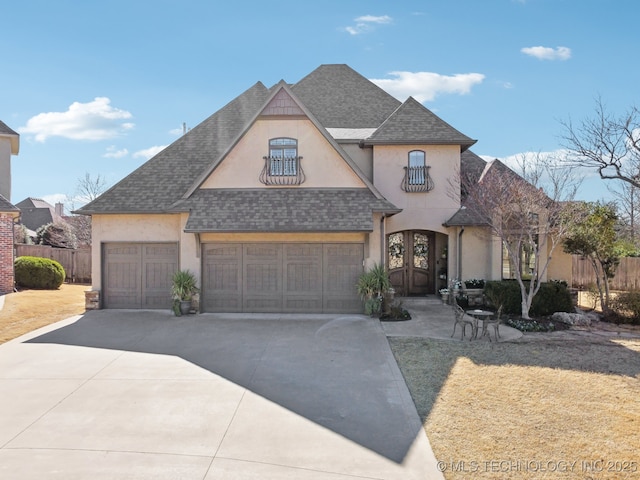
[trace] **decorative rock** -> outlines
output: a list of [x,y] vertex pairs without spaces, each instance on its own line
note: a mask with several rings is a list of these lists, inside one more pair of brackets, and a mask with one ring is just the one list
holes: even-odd
[[556,321],[570,325],[585,326],[590,326],[593,321],[597,321],[597,318],[594,318],[594,315],[591,314],[577,313],[557,312],[552,315],[552,320]]

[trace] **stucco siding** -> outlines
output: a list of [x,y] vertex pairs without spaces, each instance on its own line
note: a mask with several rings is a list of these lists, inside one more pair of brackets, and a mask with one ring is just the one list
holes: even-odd
[[201,188],[264,188],[263,184],[258,180],[265,163],[263,157],[269,153],[268,143],[270,138],[283,137],[298,139],[298,155],[303,157],[301,163],[306,179],[300,188],[361,188],[365,186],[363,182],[327,140],[309,120],[298,118],[294,119],[260,119],[250,128],[229,154],[203,183]]
[[[389,218],[387,224],[387,233],[411,229],[430,230],[447,234],[449,230],[442,224],[456,212],[459,207],[458,199],[451,196],[452,187],[451,183],[455,181],[460,161],[459,146],[454,146],[401,145],[403,146],[375,146],[374,151],[374,185],[392,203],[404,211]],[[429,173],[434,183],[433,191],[420,193],[406,193],[400,188],[404,175],[404,169],[408,164],[408,153],[413,150],[424,150],[426,155],[426,165],[431,167]]]

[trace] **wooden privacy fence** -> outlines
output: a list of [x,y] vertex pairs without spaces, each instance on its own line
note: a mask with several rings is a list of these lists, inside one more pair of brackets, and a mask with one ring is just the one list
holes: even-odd
[[30,256],[48,258],[57,261],[63,266],[66,276],[65,281],[75,283],[91,283],[91,249],[73,249],[55,248],[50,246],[38,245],[15,244],[16,258],[20,256]]
[[[622,257],[616,272],[614,278],[610,280],[610,288],[613,290],[625,291],[640,290],[640,258],[636,257]],[[595,285],[596,280],[594,271],[590,261],[578,255],[573,255],[572,262],[572,287],[577,288],[585,289],[591,284]]]

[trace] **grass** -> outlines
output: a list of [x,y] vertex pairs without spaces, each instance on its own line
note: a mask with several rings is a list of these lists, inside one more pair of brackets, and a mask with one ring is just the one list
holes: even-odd
[[85,312],[84,292],[91,288],[87,285],[69,284],[64,284],[57,290],[26,290],[4,295],[4,306],[0,312],[0,343],[4,343],[19,336],[50,324]]
[[442,464],[446,479],[481,478],[493,479],[570,478],[640,478],[640,340],[589,343],[580,341],[558,342],[551,341],[524,343],[467,343],[400,337],[389,340],[411,393],[436,457]]

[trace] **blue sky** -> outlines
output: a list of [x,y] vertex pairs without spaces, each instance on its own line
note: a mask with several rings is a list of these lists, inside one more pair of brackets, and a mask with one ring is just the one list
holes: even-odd
[[[80,0],[21,0],[4,5],[0,38],[5,58],[0,84],[0,119],[21,134],[20,154],[12,159],[13,186],[11,200],[14,204],[28,197],[44,198],[52,203],[74,195],[80,177],[102,175],[110,185],[122,179],[159,149],[178,139],[184,125],[195,126],[259,80],[269,87],[281,79],[293,84],[323,63],[345,63],[401,99],[411,95],[457,129],[478,141],[472,150],[482,156],[505,158],[525,152],[552,152],[561,148],[562,120],[581,120],[593,113],[598,95],[611,111],[622,114],[633,105],[640,106],[639,65],[635,59],[640,37],[637,28],[640,5],[636,0],[413,0],[391,1],[351,0],[299,1],[111,0],[107,2]],[[592,201],[610,195],[603,180],[588,177],[578,197]]]

